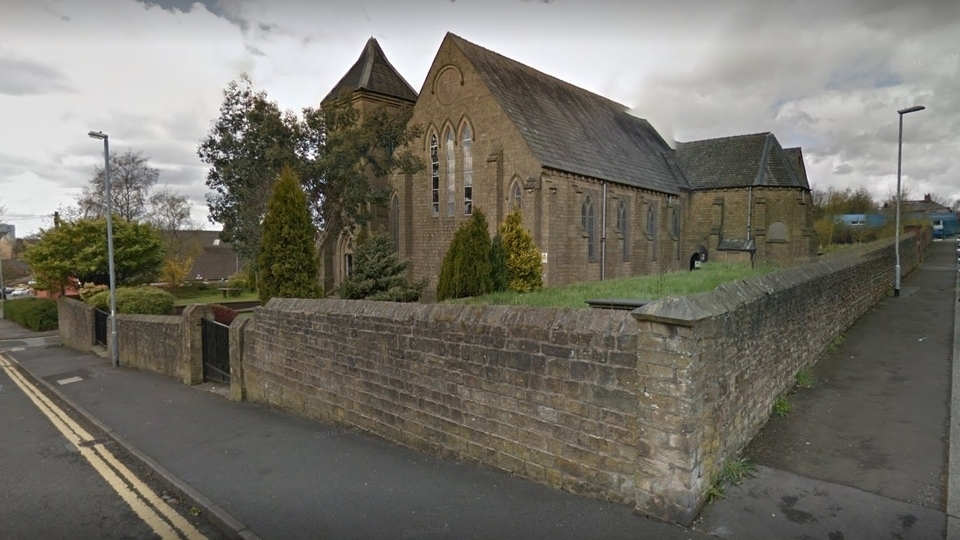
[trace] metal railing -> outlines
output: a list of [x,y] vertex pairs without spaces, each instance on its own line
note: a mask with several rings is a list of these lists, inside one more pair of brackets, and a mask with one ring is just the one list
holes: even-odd
[[94,338],[95,344],[107,347],[108,325],[109,313],[95,308],[94,315]]
[[230,383],[229,336],[229,326],[207,319],[201,319],[202,339],[203,373],[203,380]]

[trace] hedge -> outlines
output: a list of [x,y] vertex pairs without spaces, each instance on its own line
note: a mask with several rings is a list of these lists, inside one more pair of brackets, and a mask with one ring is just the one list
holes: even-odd
[[58,329],[58,309],[56,300],[48,298],[24,298],[15,300],[9,300],[4,303],[4,317],[34,331],[45,331]]
[[[116,290],[116,307],[118,313],[125,314],[169,315],[173,313],[174,297],[171,293],[154,287],[121,287]],[[109,291],[102,291],[89,298],[88,303],[103,311],[110,311],[110,304]]]

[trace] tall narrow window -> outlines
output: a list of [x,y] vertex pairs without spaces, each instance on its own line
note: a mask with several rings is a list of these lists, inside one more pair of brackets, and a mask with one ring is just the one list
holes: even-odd
[[390,223],[393,247],[394,252],[399,253],[400,245],[400,209],[399,198],[397,194],[394,194],[391,200],[390,211]]
[[431,135],[430,144],[431,174],[432,216],[438,216],[440,207],[439,198],[439,185],[440,179],[439,166],[439,156],[438,143],[436,135]]
[[587,242],[587,247],[588,261],[593,262],[596,258],[595,233],[594,206],[592,198],[588,195],[582,205],[581,212],[581,225],[586,234]]
[[651,251],[651,260],[657,260],[658,250],[657,225],[657,202],[654,201],[649,203],[647,209],[647,233],[649,238],[652,242]]
[[630,240],[627,210],[627,202],[622,198],[619,202],[617,214],[617,227],[621,234],[623,243],[622,250],[623,261],[628,262],[629,260],[630,246]]
[[519,181],[514,181],[512,185],[511,191],[511,195],[512,209],[522,209],[522,188]]
[[472,161],[472,134],[469,125],[464,125],[461,139],[463,158],[463,209],[465,215],[471,215],[473,206],[472,179],[473,168]]
[[448,128],[445,138],[446,175],[447,191],[447,212],[448,216],[453,216],[455,211],[456,173],[456,158],[454,150],[455,146],[454,141],[454,131]]

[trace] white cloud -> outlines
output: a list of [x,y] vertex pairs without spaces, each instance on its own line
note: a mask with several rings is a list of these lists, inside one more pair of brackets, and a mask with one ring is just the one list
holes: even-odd
[[432,0],[363,2],[239,0],[86,0],[78,2],[20,0],[0,6],[0,114],[9,128],[0,137],[0,200],[23,234],[43,225],[41,217],[70,202],[102,157],[100,145],[84,135],[93,128],[111,134],[111,148],[142,150],[162,172],[159,181],[187,194],[194,205],[194,219],[206,223],[204,168],[195,148],[217,115],[224,86],[244,71],[285,109],[315,106],[357,58],[367,37],[375,36],[396,68],[418,90],[446,30],[476,43],[629,106],[660,129],[665,138],[692,139],[772,130],[785,146],[802,145],[813,186],[868,187],[878,198],[893,190],[896,172],[897,109],[922,102],[929,110],[904,118],[904,182],[916,194],[927,192],[960,199],[960,158],[955,153],[960,137],[960,6],[952,0],[918,2],[755,0],[710,3],[694,0],[654,3],[493,0],[486,2]]

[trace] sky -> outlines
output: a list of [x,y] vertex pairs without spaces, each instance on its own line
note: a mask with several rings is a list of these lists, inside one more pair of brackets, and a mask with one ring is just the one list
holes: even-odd
[[418,92],[446,31],[628,106],[634,115],[648,119],[669,142],[771,131],[784,147],[802,146],[811,187],[866,188],[879,200],[896,192],[898,109],[922,104],[927,110],[904,115],[902,184],[912,199],[930,193],[952,202],[960,198],[960,3],[955,0],[671,0],[369,0],[5,0],[0,3],[0,160],[0,204],[7,208],[0,221],[16,225],[18,237],[52,226],[52,212],[72,203],[103,159],[102,143],[86,136],[91,129],[109,133],[112,152],[141,151],[160,172],[159,183],[190,197],[193,219],[204,229],[220,228],[207,219],[205,176],[208,168],[197,158],[196,147],[218,116],[224,87],[244,73],[284,109],[314,108],[357,59],[368,37],[375,36],[391,62]]

